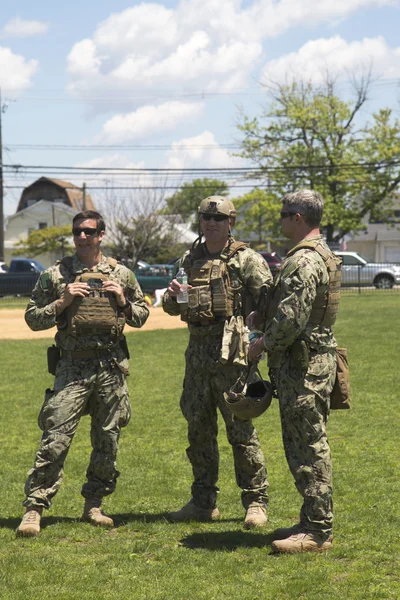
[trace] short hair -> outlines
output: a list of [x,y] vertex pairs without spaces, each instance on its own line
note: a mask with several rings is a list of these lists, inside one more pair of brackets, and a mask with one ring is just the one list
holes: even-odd
[[312,227],[319,227],[322,219],[324,204],[324,200],[321,194],[314,190],[302,189],[295,192],[284,195],[281,201],[289,210],[293,210],[303,215],[305,222]]
[[96,224],[97,232],[105,231],[105,223],[103,218],[101,214],[95,211],[91,210],[86,210],[76,214],[73,219],[73,226],[77,220],[81,220],[92,219],[96,220]]

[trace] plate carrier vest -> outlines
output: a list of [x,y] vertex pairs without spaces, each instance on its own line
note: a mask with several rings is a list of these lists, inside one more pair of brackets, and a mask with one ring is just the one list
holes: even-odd
[[[317,252],[324,261],[328,271],[329,281],[327,291],[322,295],[317,295],[314,301],[308,323],[314,325],[320,325],[330,327],[335,323],[339,307],[341,276],[341,268],[342,260],[328,249],[318,240],[309,240],[305,239],[298,244],[287,253],[287,256],[291,256],[301,249],[311,249]],[[267,322],[269,322],[275,317],[280,299],[280,272],[279,272],[273,286],[270,300],[268,304],[267,315]]]
[[248,247],[247,243],[232,241],[221,253],[219,259],[208,258],[205,254],[203,245],[199,245],[187,255],[182,265],[188,274],[188,283],[193,287],[188,290],[188,305],[181,305],[181,319],[186,322],[197,323],[206,325],[213,321],[230,317],[239,313],[241,308],[241,294],[242,286],[236,288],[232,287],[227,262],[238,252]]
[[[116,299],[113,293],[103,291],[101,288],[91,287],[89,296],[75,298],[72,303],[65,311],[67,323],[67,332],[75,336],[100,335],[109,335],[115,339],[121,335],[125,324],[125,315],[119,311]],[[98,280],[105,281],[109,280],[108,274],[97,272],[84,272],[76,276],[74,280],[76,282],[81,281],[90,284],[90,280]],[[71,275],[74,275],[72,268],[72,257],[65,257],[59,262],[67,268]],[[118,263],[115,259],[107,258],[107,261],[113,271]]]

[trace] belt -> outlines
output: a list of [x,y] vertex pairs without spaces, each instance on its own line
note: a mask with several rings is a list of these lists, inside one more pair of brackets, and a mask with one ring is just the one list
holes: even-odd
[[111,357],[111,352],[114,348],[109,349],[93,349],[73,351],[66,351],[62,350],[61,357],[70,360],[78,359],[97,358],[108,356]]

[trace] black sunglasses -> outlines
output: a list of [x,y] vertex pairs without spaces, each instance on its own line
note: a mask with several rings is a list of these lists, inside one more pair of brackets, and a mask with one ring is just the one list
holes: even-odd
[[75,237],[79,237],[80,236],[82,232],[87,236],[92,236],[99,232],[98,231],[97,228],[93,228],[85,227],[83,228],[74,228],[73,227],[72,232]]
[[228,219],[229,218],[228,216],[216,214],[217,215],[211,214],[203,214],[201,215],[204,221],[209,221],[212,219],[217,222],[221,222]]
[[280,218],[283,219],[287,218],[287,217],[296,215],[297,214],[301,214],[303,213],[293,212],[289,212],[281,211],[280,214]]

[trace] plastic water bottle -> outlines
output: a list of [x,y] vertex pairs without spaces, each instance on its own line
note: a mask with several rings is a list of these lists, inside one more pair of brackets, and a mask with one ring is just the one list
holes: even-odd
[[184,269],[181,267],[177,273],[175,278],[180,285],[181,286],[181,290],[179,294],[177,295],[176,299],[178,303],[187,303],[188,301],[188,290],[187,292],[188,279],[187,275]]

